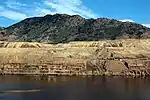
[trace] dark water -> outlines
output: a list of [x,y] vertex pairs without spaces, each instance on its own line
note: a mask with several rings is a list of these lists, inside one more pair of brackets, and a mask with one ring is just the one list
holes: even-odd
[[[150,100],[150,81],[148,78],[144,79],[140,78],[133,78],[113,77],[63,77],[39,77],[19,76],[0,76],[0,92],[1,90],[0,96],[0,100]],[[37,91],[33,91],[27,92],[24,90],[39,90]],[[13,90],[19,90],[23,92],[21,92],[11,91]]]

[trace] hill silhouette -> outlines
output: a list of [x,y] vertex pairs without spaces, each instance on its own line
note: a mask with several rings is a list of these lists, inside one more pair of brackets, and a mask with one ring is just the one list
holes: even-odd
[[3,41],[13,41],[30,42],[34,41],[35,42],[57,43],[61,43],[73,41],[95,41],[108,39],[111,40],[129,38],[148,38],[150,37],[150,33],[149,31],[150,29],[140,24],[128,22],[123,22],[113,19],[104,18],[90,19],[86,19],[78,15],[74,15],[60,14],[57,14],[53,15],[47,15],[43,17],[38,17],[28,18],[6,28],[1,30],[0,35],[0,40]]

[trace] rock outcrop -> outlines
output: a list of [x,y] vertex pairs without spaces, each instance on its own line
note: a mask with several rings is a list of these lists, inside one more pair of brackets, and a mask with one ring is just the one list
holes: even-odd
[[38,74],[39,75],[43,74],[50,75],[124,75],[145,76],[150,75],[150,39],[143,39],[139,40],[135,39],[127,39],[125,40],[109,40],[103,41],[81,42],[72,42],[64,44],[49,44],[41,43],[33,42],[35,43],[29,42],[0,42],[0,73],[3,74],[25,74],[34,75]]

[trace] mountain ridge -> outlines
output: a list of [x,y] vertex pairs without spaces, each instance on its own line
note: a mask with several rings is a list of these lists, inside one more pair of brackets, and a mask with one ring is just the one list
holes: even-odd
[[57,14],[56,14],[54,15],[47,15],[43,17],[34,17],[25,19],[21,21],[20,22],[5,28],[1,33],[0,31],[0,40],[3,41],[12,41],[31,42],[38,42],[55,43],[59,43],[75,41],[97,41],[106,39],[107,40],[111,40],[129,38],[149,38],[150,36],[150,28],[144,26],[136,23],[128,22],[123,22],[113,19],[104,18],[90,19],[86,19],[78,15]]

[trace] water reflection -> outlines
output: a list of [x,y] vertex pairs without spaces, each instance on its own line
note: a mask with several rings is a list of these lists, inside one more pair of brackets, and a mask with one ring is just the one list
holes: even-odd
[[[149,78],[144,79],[140,78],[136,78],[114,77],[67,77],[45,76],[47,77],[41,76],[31,76],[33,77],[27,76],[0,76],[0,90],[2,91],[17,90],[22,90],[22,92],[21,93],[17,92],[15,94],[10,92],[2,93],[0,93],[0,100],[51,100],[150,100],[150,82]],[[36,91],[24,92],[23,90],[38,90]]]

